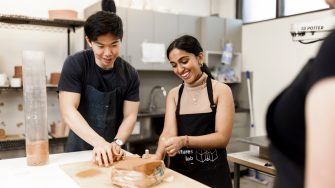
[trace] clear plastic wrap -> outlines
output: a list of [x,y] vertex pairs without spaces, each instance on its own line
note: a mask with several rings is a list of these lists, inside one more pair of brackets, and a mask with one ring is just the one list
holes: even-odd
[[127,158],[119,162],[112,167],[112,183],[118,186],[127,188],[148,187],[158,184],[163,181],[164,176],[165,168],[164,162],[160,160],[156,160],[139,158]]

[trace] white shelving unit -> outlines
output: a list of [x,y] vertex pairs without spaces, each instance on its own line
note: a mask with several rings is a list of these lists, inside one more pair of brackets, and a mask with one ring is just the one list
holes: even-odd
[[[233,57],[232,62],[230,65],[221,64],[221,60],[222,52],[220,51],[205,51],[205,62],[209,68],[209,69],[214,71],[212,73],[216,80],[226,83],[240,83],[241,81],[242,72],[242,68],[241,53],[236,53],[238,52],[233,53]],[[233,77],[224,74],[219,72],[214,70],[219,69],[226,67],[224,66],[231,68],[233,71]]]

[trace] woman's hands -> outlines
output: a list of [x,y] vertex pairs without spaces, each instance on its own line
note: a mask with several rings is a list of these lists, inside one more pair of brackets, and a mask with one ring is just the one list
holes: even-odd
[[187,146],[187,136],[175,136],[167,138],[165,137],[161,137],[159,143],[158,151],[156,151],[156,154],[149,154],[149,151],[146,151],[146,153],[142,155],[142,158],[146,158],[162,160],[164,159],[165,153],[166,153],[171,157],[175,156],[181,148]]
[[100,166],[104,166],[107,167],[113,164],[113,162],[115,162],[122,159],[122,157],[124,153],[120,146],[114,142],[110,143],[109,143],[104,140],[95,145],[93,149],[92,156],[92,162]]
[[186,146],[186,136],[176,136],[168,138],[167,138],[163,140],[164,144],[163,142],[165,148],[165,152],[171,157],[175,156],[182,147]]

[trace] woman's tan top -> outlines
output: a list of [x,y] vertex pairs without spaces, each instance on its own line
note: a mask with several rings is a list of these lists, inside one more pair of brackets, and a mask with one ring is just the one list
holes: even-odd
[[[181,97],[180,110],[180,114],[191,114],[202,113],[211,112],[212,110],[210,107],[210,100],[209,102],[208,96],[206,80],[208,76],[206,73],[203,73],[201,77],[194,83],[193,84],[189,84],[185,83],[184,85],[184,89]],[[214,93],[217,82],[218,81],[212,80],[213,88],[213,95],[214,97]],[[176,99],[176,103],[177,105],[178,96]]]

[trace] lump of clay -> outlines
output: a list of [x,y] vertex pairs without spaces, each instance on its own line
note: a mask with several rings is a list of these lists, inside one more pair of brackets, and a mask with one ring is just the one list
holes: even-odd
[[126,157],[125,159],[115,163],[112,168],[112,183],[119,186],[124,187],[146,187],[154,185],[160,183],[163,179],[165,168],[164,162],[162,160],[146,159],[135,157]]

